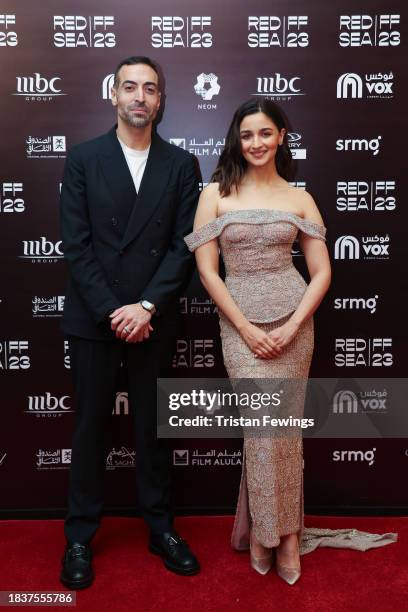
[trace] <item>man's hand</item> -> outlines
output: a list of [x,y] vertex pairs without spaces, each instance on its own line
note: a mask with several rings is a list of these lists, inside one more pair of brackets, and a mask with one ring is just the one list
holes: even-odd
[[142,307],[140,303],[122,306],[110,314],[111,325],[112,330],[116,332],[116,337],[127,342],[140,342],[148,338],[153,328],[150,323],[152,315]]

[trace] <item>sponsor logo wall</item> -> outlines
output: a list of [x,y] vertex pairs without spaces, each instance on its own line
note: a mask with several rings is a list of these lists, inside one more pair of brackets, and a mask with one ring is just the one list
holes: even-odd
[[[280,104],[290,120],[288,142],[298,169],[292,185],[309,190],[318,203],[328,230],[327,239],[333,267],[333,285],[315,317],[315,353],[311,374],[315,377],[345,377],[329,412],[380,415],[386,419],[389,407],[379,379],[377,396],[365,399],[350,389],[346,379],[361,376],[381,379],[406,376],[406,290],[405,276],[407,215],[402,204],[408,198],[403,166],[405,139],[400,121],[405,117],[407,17],[403,1],[362,4],[355,12],[346,0],[334,0],[323,14],[317,3],[300,2],[291,15],[284,4],[258,0],[253,7],[239,2],[230,15],[218,1],[210,0],[197,11],[185,0],[172,9],[162,0],[137,7],[129,0],[114,4],[109,0],[84,0],[76,14],[45,0],[30,15],[10,0],[0,15],[1,117],[0,213],[2,236],[0,315],[0,369],[3,411],[0,438],[0,463],[3,491],[1,510],[64,507],[75,409],[71,379],[69,347],[59,328],[63,310],[66,272],[59,229],[58,204],[64,162],[71,146],[107,131],[115,121],[110,95],[116,63],[131,54],[149,55],[161,63],[166,79],[166,108],[158,132],[169,142],[193,153],[200,164],[203,186],[209,182],[225,143],[225,135],[236,106],[246,99],[268,98]],[[306,508],[352,506],[408,506],[407,491],[394,491],[384,474],[407,467],[406,441],[386,440],[306,440],[305,447]],[[176,504],[185,510],[233,509],[236,499],[242,456],[240,440],[186,440],[172,441]],[[217,308],[195,277],[180,301],[183,326],[171,364],[173,377],[225,377],[219,334]],[[112,437],[106,460],[108,505],[126,507],[134,504],[134,467],[136,458],[125,374],[112,407]],[[294,263],[305,274],[305,260],[296,241],[293,249]],[[15,481],[31,482],[32,487],[15,488]]]

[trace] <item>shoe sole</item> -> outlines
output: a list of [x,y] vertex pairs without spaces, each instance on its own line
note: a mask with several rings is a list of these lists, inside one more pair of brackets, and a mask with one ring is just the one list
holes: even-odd
[[93,583],[94,579],[94,575],[92,575],[89,579],[85,581],[77,582],[65,579],[61,574],[60,579],[61,583],[68,588],[74,590],[80,590],[89,587]]
[[165,566],[168,570],[180,575],[190,576],[191,575],[197,575],[200,571],[200,567],[184,570],[179,567],[174,565],[167,559],[165,554],[158,548],[151,544],[150,543],[148,548],[150,552],[156,555],[161,557],[163,561]]

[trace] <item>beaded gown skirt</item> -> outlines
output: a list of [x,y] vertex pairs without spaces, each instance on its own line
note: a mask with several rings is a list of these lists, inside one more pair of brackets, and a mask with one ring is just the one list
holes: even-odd
[[[226,272],[225,284],[232,298],[249,321],[268,332],[282,325],[296,309],[307,287],[306,283],[293,265],[292,256],[293,243],[300,232],[312,238],[324,240],[326,231],[324,227],[289,212],[271,209],[240,209],[227,212],[204,225],[184,238],[190,251],[194,251],[208,241],[217,239],[224,260]],[[282,536],[293,533],[298,535],[301,555],[320,546],[325,546],[363,550],[384,545],[397,540],[396,534],[374,534],[348,529],[336,529],[303,528],[303,446],[301,436],[261,437],[246,436],[244,430],[244,460],[237,509],[232,536],[232,547],[238,550],[249,549],[249,534],[251,527],[258,541],[266,547],[277,547]],[[225,367],[231,379],[259,379],[288,379],[307,379],[313,352],[314,339],[312,318],[304,323],[291,343],[285,347],[280,356],[267,360],[256,358],[229,320],[220,312],[220,327]],[[290,411],[301,417],[303,413],[304,393],[300,392],[291,396]]]
[[[237,549],[244,549],[248,548],[250,527],[259,543],[266,547],[277,547],[281,536],[297,532],[301,544],[303,532],[303,441],[300,435],[295,437],[273,436],[257,437],[244,435],[244,457],[239,495],[232,537],[232,546]],[[231,379],[245,378],[250,379],[304,379],[308,377],[314,342],[313,320],[309,319],[300,329],[297,335],[278,357],[266,360],[255,357],[234,327],[221,314],[220,323],[224,364]],[[298,393],[292,400],[290,412],[301,418],[303,412],[304,396]],[[287,316],[274,322],[255,325],[267,333],[282,325],[289,317]]]

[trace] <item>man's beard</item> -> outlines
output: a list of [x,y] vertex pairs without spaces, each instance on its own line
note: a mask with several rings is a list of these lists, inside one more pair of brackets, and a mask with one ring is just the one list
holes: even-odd
[[120,115],[122,120],[132,127],[141,128],[145,127],[151,123],[154,118],[153,110],[149,112],[145,107],[137,107],[147,111],[147,114],[141,115],[137,115],[130,111],[136,108],[129,107],[121,111]]

